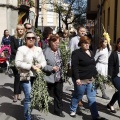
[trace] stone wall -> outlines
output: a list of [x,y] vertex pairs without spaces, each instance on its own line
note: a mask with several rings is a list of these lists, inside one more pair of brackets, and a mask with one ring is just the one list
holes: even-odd
[[3,36],[3,31],[6,29],[8,29],[11,35],[15,34],[14,33],[15,27],[16,29],[18,14],[17,5],[17,1],[19,0],[1,0],[0,3],[0,22],[1,20],[0,25],[0,42],[1,44],[1,40]]

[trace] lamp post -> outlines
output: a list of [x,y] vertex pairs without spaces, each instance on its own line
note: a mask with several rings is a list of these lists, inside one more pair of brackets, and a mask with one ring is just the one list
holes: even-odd
[[60,8],[59,11],[59,31],[61,31],[61,19]]
[[44,19],[42,15],[41,19],[42,25],[42,33],[43,31],[43,19]]
[[61,0],[59,0],[58,5],[59,3],[59,9],[58,7],[59,12],[58,10],[59,18],[59,31],[61,31],[61,9],[60,11],[61,7]]

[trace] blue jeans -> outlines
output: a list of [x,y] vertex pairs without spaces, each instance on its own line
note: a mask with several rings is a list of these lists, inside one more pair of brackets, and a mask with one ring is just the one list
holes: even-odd
[[80,86],[75,83],[77,82],[74,82],[74,91],[73,96],[71,100],[70,109],[70,111],[76,112],[77,106],[78,108],[78,103],[81,99],[82,101],[82,98],[85,92],[86,92],[87,97],[90,109],[91,114],[93,119],[96,119],[98,116],[99,118],[99,116],[96,104],[96,90],[97,89],[93,88],[92,83],[87,84],[83,85]]
[[114,85],[115,87],[118,91],[118,103],[120,108],[120,77],[115,77],[113,80]]
[[25,97],[24,102],[24,119],[27,120],[31,120],[31,115],[30,102],[32,100],[30,100],[31,86],[31,82],[29,81],[21,81],[21,86],[22,86]]

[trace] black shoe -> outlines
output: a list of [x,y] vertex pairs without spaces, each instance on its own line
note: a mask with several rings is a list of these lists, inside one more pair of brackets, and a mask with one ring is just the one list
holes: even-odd
[[111,100],[110,99],[108,96],[104,95],[102,95],[102,98],[107,100]]
[[97,118],[92,120],[108,120],[108,119],[101,117],[99,117]]
[[54,112],[55,114],[56,115],[61,117],[65,117],[65,114],[64,116],[63,112],[59,113],[58,112]]
[[113,113],[116,113],[116,111],[113,106],[112,106],[109,104],[108,103],[106,107]]

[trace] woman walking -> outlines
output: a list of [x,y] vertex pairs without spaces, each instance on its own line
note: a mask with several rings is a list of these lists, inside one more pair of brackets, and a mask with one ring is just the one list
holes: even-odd
[[54,113],[59,116],[61,117],[65,117],[65,116],[62,111],[63,111],[62,98],[63,91],[63,87],[62,70],[63,64],[62,62],[61,53],[59,48],[60,40],[59,36],[55,35],[51,35],[51,36],[48,42],[49,44],[49,45],[44,51],[45,58],[47,62],[47,65],[43,68],[45,69],[43,69],[46,74],[45,77],[46,82],[47,80],[48,90],[53,92],[54,94]]
[[[37,69],[41,69],[45,67],[46,65],[46,61],[43,54],[42,49],[39,47],[37,47],[33,44],[35,44],[36,38],[35,33],[32,31],[27,31],[26,35],[25,36],[25,45],[18,48],[15,60],[15,64],[18,69],[20,76],[20,83],[23,90],[25,96],[24,103],[24,119],[27,120],[31,120],[31,110],[29,110],[30,102],[31,85],[31,78],[36,78],[34,77],[34,73]],[[36,61],[36,64],[34,64],[34,61]]]
[[80,43],[79,41],[78,46],[81,48],[74,51],[73,50],[72,57],[72,75],[74,86],[74,91],[73,96],[71,100],[70,109],[70,115],[71,117],[75,117],[76,116],[76,112],[78,104],[78,103],[82,98],[85,92],[87,96],[90,109],[90,110],[92,117],[93,120],[107,120],[104,118],[99,116],[96,104],[96,90],[93,86],[92,83],[94,80],[97,74],[97,69],[96,71],[94,56],[92,52],[92,51],[89,50],[89,48],[91,40],[86,36],[82,36],[80,39]]
[[111,100],[107,105],[107,108],[111,110],[111,112],[115,113],[116,112],[113,106],[116,101],[118,101],[119,108],[120,106],[120,38],[118,38],[117,41],[116,45],[116,49],[112,52],[109,58],[108,65],[108,72],[109,78],[112,82],[114,86],[118,91],[115,92]]
[[[24,41],[24,37],[25,31],[24,25],[20,24],[18,25],[17,25],[15,33],[15,35],[11,37],[10,46],[11,44],[11,53],[10,60],[14,62],[16,54],[18,47],[22,46]],[[21,92],[20,81],[20,77],[17,69],[14,65],[12,68],[14,76],[14,95],[13,102],[17,102],[17,100],[21,100]]]
[[[108,44],[107,40],[105,38],[101,38],[99,45],[99,47],[96,52],[95,57],[94,56],[96,63],[96,68],[99,74],[103,76],[105,78],[107,78],[108,74],[108,59],[110,54],[112,50],[112,48],[110,44]],[[107,100],[111,99],[106,95],[105,90],[105,84],[104,83],[100,83],[98,86],[100,87],[102,94],[102,98],[106,99]]]

